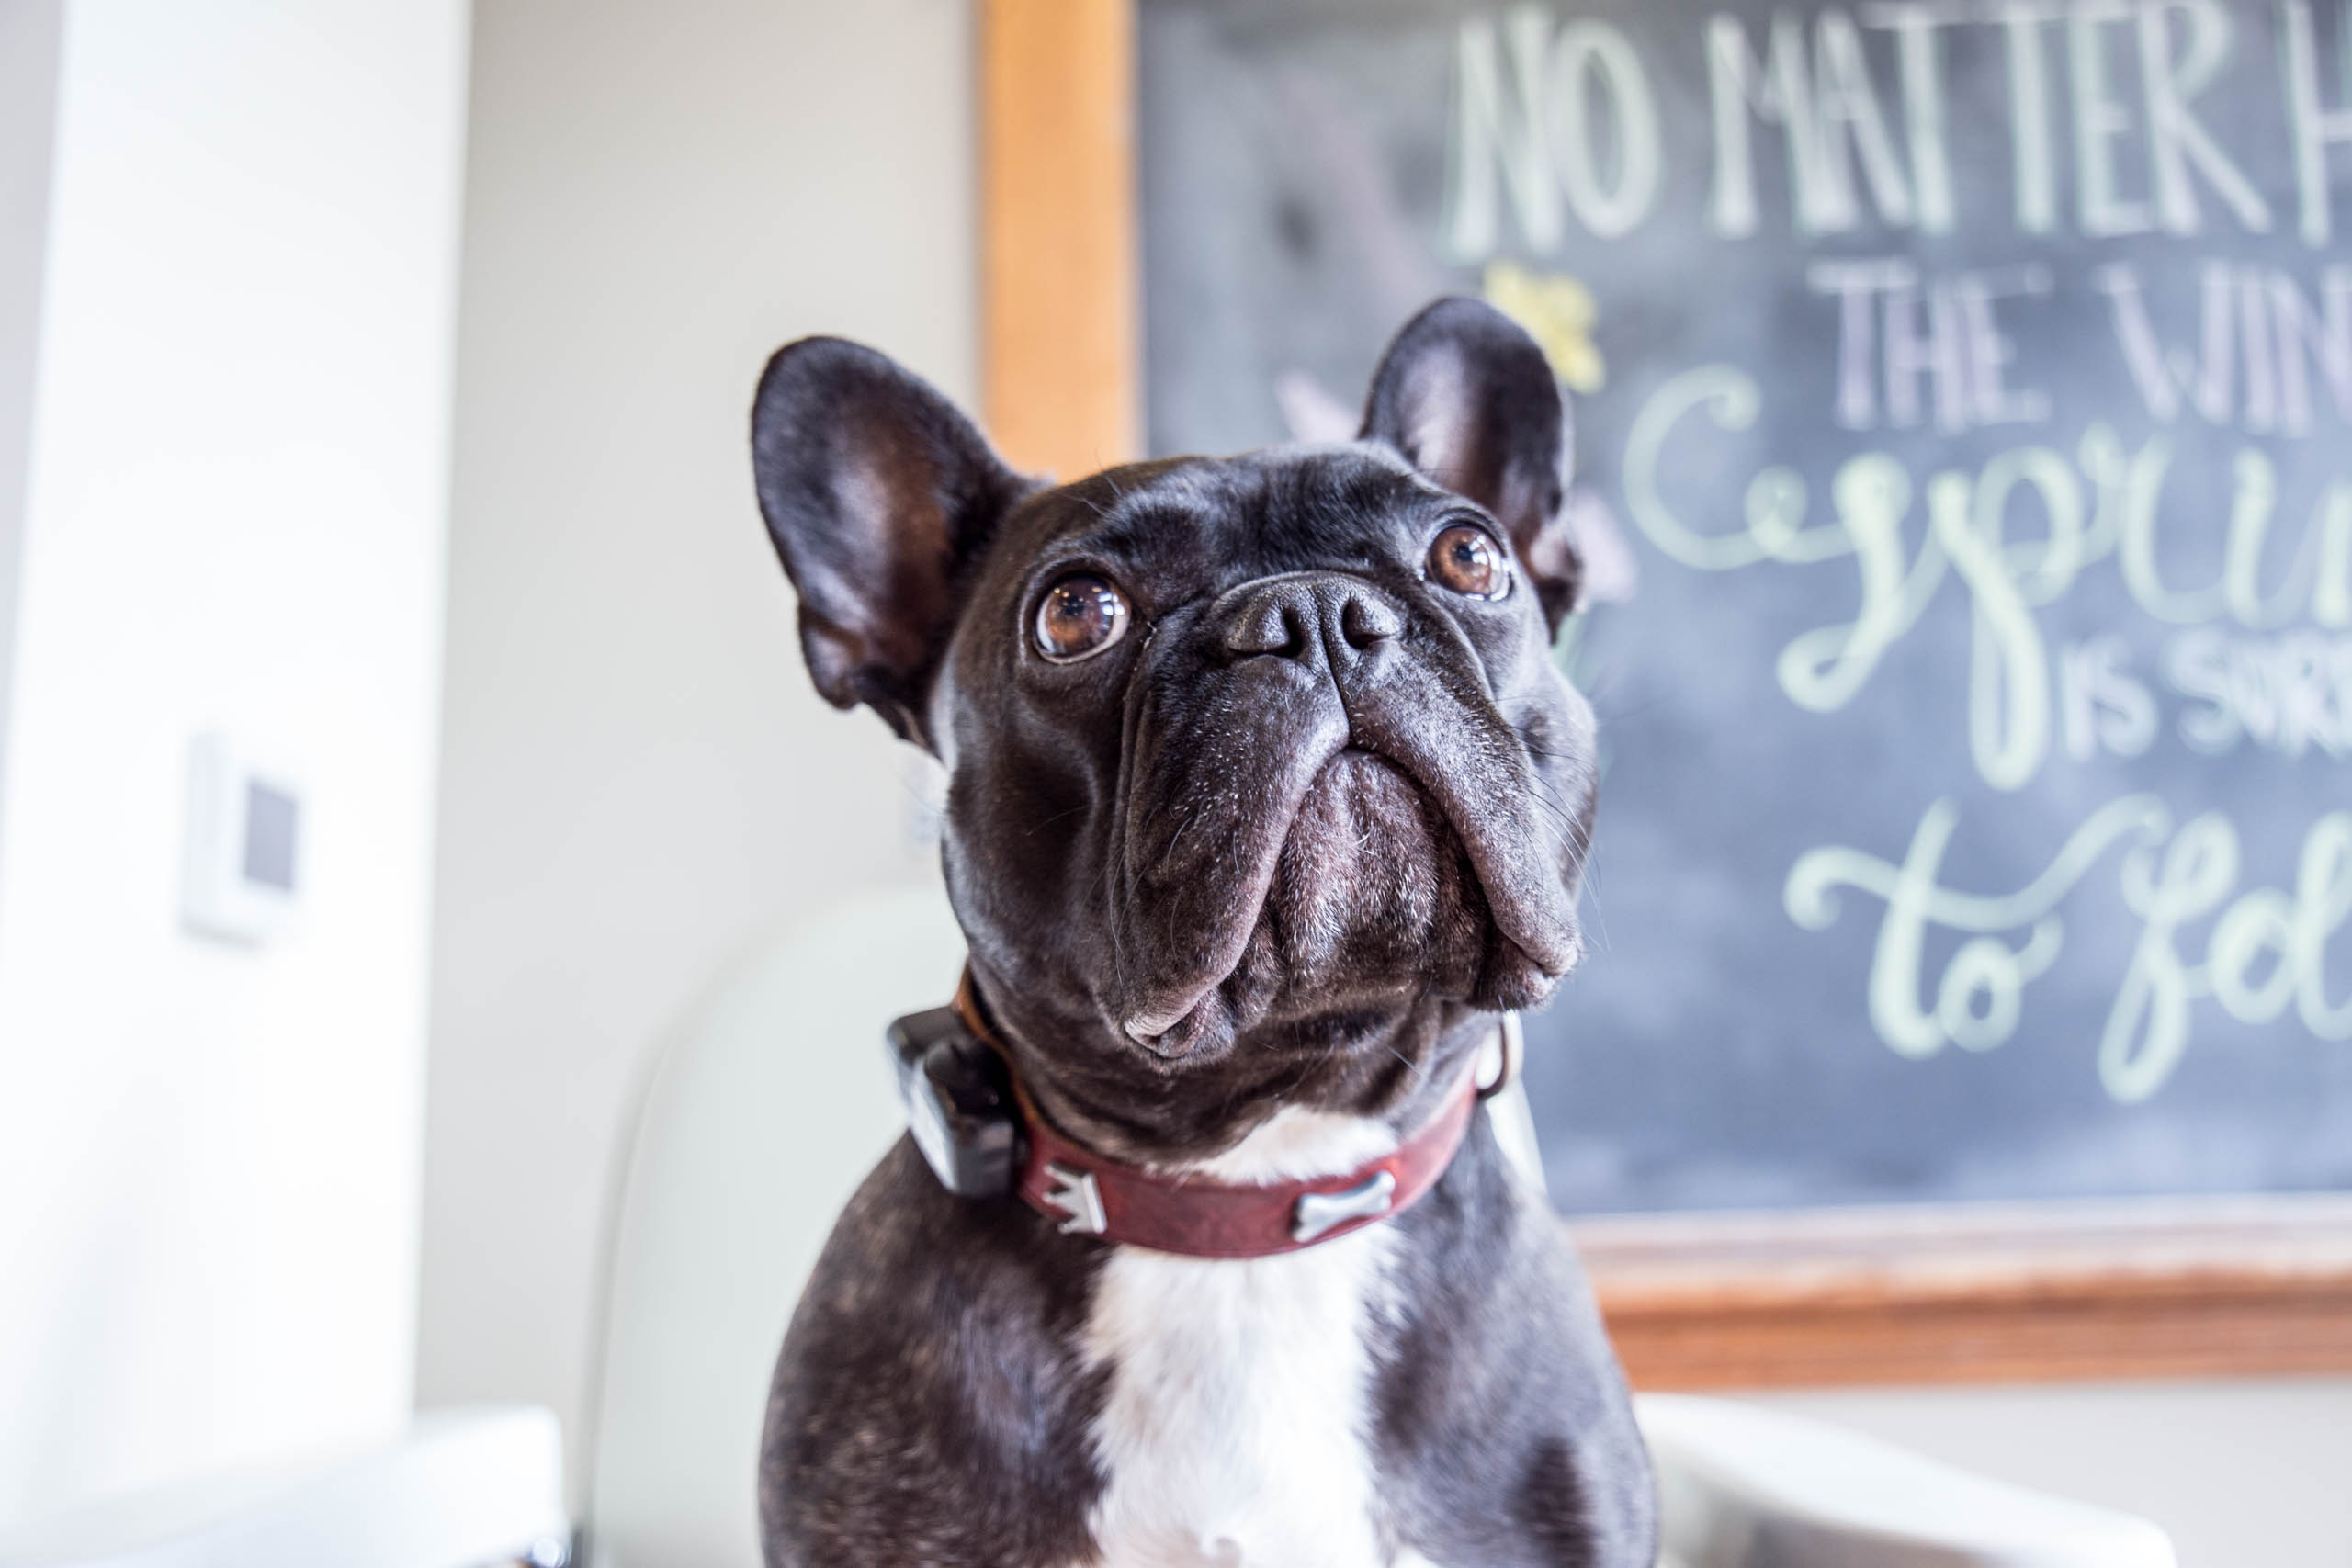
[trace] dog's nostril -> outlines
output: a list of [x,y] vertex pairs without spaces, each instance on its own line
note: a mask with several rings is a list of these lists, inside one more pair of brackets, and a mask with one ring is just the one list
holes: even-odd
[[1402,630],[1401,619],[1394,608],[1376,599],[1351,593],[1340,609],[1341,634],[1351,647],[1362,649],[1374,642],[1396,637]]
[[1344,649],[1363,653],[1383,641],[1399,637],[1405,629],[1401,612],[1375,590],[1336,573],[1301,574],[1252,586],[1234,595],[1239,601],[1224,624],[1223,641],[1229,652],[1245,657],[1272,656],[1312,662],[1327,658],[1344,659]]
[[1288,594],[1271,593],[1261,595],[1247,605],[1228,624],[1225,637],[1226,646],[1233,652],[1244,655],[1295,655],[1303,651],[1307,644],[1304,621]]

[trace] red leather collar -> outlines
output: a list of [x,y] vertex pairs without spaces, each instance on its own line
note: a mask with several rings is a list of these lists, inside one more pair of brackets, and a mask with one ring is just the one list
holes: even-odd
[[1199,1177],[1157,1173],[1109,1159],[1063,1136],[1046,1122],[979,1014],[967,976],[954,1004],[969,1031],[1007,1060],[1026,1141],[1016,1189],[1022,1199],[1067,1232],[1179,1255],[1226,1259],[1261,1258],[1301,1250],[1398,1214],[1423,1196],[1448,1167],[1465,1135],[1476,1105],[1515,1076],[1520,1044],[1516,1016],[1507,1015],[1502,1024],[1503,1063],[1493,1082],[1481,1088],[1475,1069],[1431,1120],[1390,1153],[1348,1172],[1308,1179],[1258,1185],[1227,1184]]

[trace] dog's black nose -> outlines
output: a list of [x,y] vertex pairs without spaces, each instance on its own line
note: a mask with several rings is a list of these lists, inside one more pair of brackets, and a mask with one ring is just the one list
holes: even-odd
[[1319,653],[1339,663],[1401,633],[1404,620],[1395,605],[1365,581],[1341,572],[1289,573],[1248,583],[1229,592],[1216,608],[1223,617],[1225,647],[1243,657],[1271,656],[1312,660]]

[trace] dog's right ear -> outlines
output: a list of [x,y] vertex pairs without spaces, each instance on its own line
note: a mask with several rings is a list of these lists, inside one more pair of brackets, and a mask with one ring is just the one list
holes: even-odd
[[754,476],[761,510],[782,564],[799,595],[799,630],[806,664],[820,693],[837,707],[871,705],[903,739],[932,748],[924,716],[927,694],[954,626],[971,570],[1008,508],[1031,484],[1001,462],[980,434],[942,395],[879,353],[843,340],[813,336],[786,345],[771,357],[757,389],[752,423]]
[[1532,581],[1548,626],[1554,633],[1576,603],[1582,570],[1563,508],[1570,447],[1567,411],[1544,352],[1521,326],[1483,300],[1458,297],[1437,300],[1404,326],[1383,357],[1367,404],[1362,436],[1386,444],[1429,478],[1485,507],[1502,526]]

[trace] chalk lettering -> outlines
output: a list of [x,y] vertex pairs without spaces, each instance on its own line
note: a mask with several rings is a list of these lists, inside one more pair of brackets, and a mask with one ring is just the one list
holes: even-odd
[[2040,423],[2051,416],[2049,395],[2040,390],[2012,390],[2005,383],[2007,369],[2015,358],[2015,342],[1998,327],[1994,302],[2004,298],[2045,298],[2052,291],[2049,270],[2036,264],[2002,273],[1976,272],[1963,273],[1951,283],[1966,334],[1969,385],[1974,420],[1978,424]]
[[1861,8],[1864,24],[1891,31],[1895,39],[1917,223],[1922,231],[1933,234],[1951,231],[1956,215],[1951,162],[1946,144],[1946,110],[1938,34],[1957,19],[1947,6],[1920,0],[1893,0]]
[[2332,636],[2308,628],[2268,637],[2234,637],[2216,627],[2199,627],[2179,634],[2165,645],[2164,672],[2172,690],[2191,701],[2177,721],[2182,740],[2194,750],[2210,756],[2226,753],[2246,741],[2286,757],[2300,757],[2315,749],[2335,759],[2352,757],[2352,637]]
[[[2168,812],[2155,796],[2135,794],[2104,805],[2070,835],[2046,870],[2009,896],[1968,895],[1941,886],[1941,868],[1960,818],[1955,804],[1941,798],[1927,807],[1900,865],[1842,845],[1809,850],[1793,863],[1783,886],[1783,910],[1802,930],[1826,931],[1839,917],[1841,889],[1851,888],[1884,901],[1867,984],[1867,1017],[1882,1043],[1899,1055],[1920,1060],[1951,1044],[1982,1052],[2007,1043],[2017,1032],[2025,987],[2049,969],[2064,945],[2056,908],[2112,847],[2125,846],[2118,874],[2123,903],[2143,924],[2098,1040],[2096,1068],[2105,1092],[2122,1104],[2144,1102],[2171,1079],[2192,1043],[2196,1002],[2210,998],[2235,1021],[2254,1026],[2278,1021],[2292,1003],[2303,1026],[2318,1040],[2352,1040],[2352,998],[2329,996],[2330,947],[2352,921],[2352,812],[2332,812],[2312,825],[2302,844],[2292,893],[2257,886],[2235,897],[2242,859],[2237,829],[2221,813],[2204,813],[2172,832]],[[1927,933],[1936,928],[1966,935],[1936,980],[1933,1003],[1925,1002]],[[2217,915],[2199,964],[2183,956],[2188,927]]]
[[2032,234],[2049,233],[2057,223],[2056,172],[2042,28],[2064,16],[2064,6],[2032,0],[2004,0],[1995,7],[1995,17],[2002,27],[2008,78],[2015,219],[2019,231]]
[[[2296,173],[2301,238],[2313,248],[2326,244],[2333,234],[2328,157],[2335,143],[2352,142],[2352,107],[2326,107],[2319,76],[2318,52],[2310,0],[2282,0],[2280,10],[2287,112]],[[2339,79],[2339,92],[2352,96],[2352,50],[2346,50],[2347,63]],[[2339,9],[2336,23],[2340,41],[2351,18]]]
[[2113,325],[2127,366],[2144,407],[2153,417],[2168,424],[2178,418],[2185,392],[2190,408],[2211,423],[2227,423],[2233,412],[2234,312],[2230,267],[2219,260],[2207,260],[2200,267],[2202,355],[2195,360],[2178,347],[2168,352],[2160,345],[2134,269],[2122,264],[2103,266],[2093,273],[2093,284],[2111,299]]
[[2090,761],[2104,751],[2129,758],[2143,754],[2160,734],[2159,714],[2154,695],[2129,670],[2131,647],[2118,635],[2106,634],[2065,645],[2060,658],[2060,705],[2068,755],[2076,761]]
[[1563,234],[1559,186],[1551,165],[1543,109],[1544,57],[1551,24],[1541,6],[1521,4],[1504,15],[1500,35],[1490,18],[1474,17],[1462,22],[1456,47],[1455,119],[1444,232],[1448,248],[1458,260],[1479,261],[1493,254],[1499,242],[1499,189],[1508,191],[1522,233],[1537,250],[1555,249]]
[[2238,874],[2238,842],[2234,829],[2220,815],[2209,813],[2188,822],[2165,848],[2161,863],[2144,845],[2128,854],[2121,868],[2124,902],[2144,923],[2100,1038],[2098,1060],[2100,1082],[2113,1099],[2127,1104],[2147,1100],[2173,1074],[2190,1040],[2193,1002],[2209,989],[2205,976],[2186,966],[2176,949],[2180,927],[2212,911],[2227,897]]
[[[2199,211],[2188,170],[2192,162],[2248,231],[2266,233],[2272,224],[2269,209],[2246,176],[2224,153],[2188,107],[2211,83],[2230,53],[2232,31],[2229,12],[2216,0],[2142,0],[2138,16],[2140,52],[2147,104],[2151,180],[2159,216],[2166,229],[2184,235],[2199,231]],[[2176,58],[2170,46],[2171,18],[2177,16],[2189,24],[2186,54]]]
[[1999,299],[2047,295],[2052,286],[2047,270],[2039,266],[1922,279],[1914,265],[1900,257],[1820,260],[1806,269],[1809,287],[1838,300],[1838,343],[1836,421],[1847,429],[1871,429],[1879,423],[1879,383],[1883,382],[1886,423],[1897,428],[1918,425],[1931,399],[1937,428],[1952,434],[1976,424],[2041,422],[2050,414],[2047,394],[2007,386],[2007,370],[2015,358],[2015,343],[2000,327],[1995,306]]
[[2086,236],[2108,237],[2143,232],[2152,226],[2144,203],[2124,200],[2118,193],[2115,141],[2132,129],[2131,116],[2111,93],[2103,28],[2130,19],[2130,10],[2120,0],[2080,0],[2067,12],[2067,51],[2075,128],[2075,173],[2079,227]]
[[2277,338],[2280,433],[2302,437],[2311,431],[2312,414],[2309,371],[2315,365],[2328,392],[2335,419],[2352,427],[2352,268],[2332,265],[2322,272],[2319,303],[2315,304],[2288,275],[2272,269],[2264,277],[2271,309],[2268,316]]
[[[1964,1039],[1971,1049],[1988,1049],[2010,1038],[2018,1013],[2014,1004],[2026,984],[2048,969],[2063,946],[2063,928],[2052,911],[2111,846],[2131,837],[2159,839],[2169,822],[2162,803],[2149,795],[2111,801],[2075,831],[2048,867],[2027,886],[2005,897],[1964,894],[1939,886],[1939,868],[1960,817],[1953,802],[1939,799],[1924,812],[1901,867],[1853,849],[1833,846],[1808,851],[1793,863],[1783,886],[1783,908],[1792,921],[1805,930],[1826,930],[1839,915],[1838,888],[1851,887],[1886,901],[1873,952],[1867,1000],[1870,1019],[1882,1042],[1899,1055],[1919,1058]],[[1925,935],[1930,926],[1973,933],[1975,939],[1962,947],[1968,962],[1948,964],[1932,1010],[1920,1005]],[[2030,927],[2023,942],[2012,947],[1998,936]],[[1968,1005],[1976,995],[1989,998],[1982,1012]]]
[[[1559,177],[1577,220],[1597,238],[1614,239],[1632,231],[1649,214],[1659,190],[1662,168],[1661,133],[1655,100],[1640,59],[1621,31],[1605,22],[1584,17],[1564,28],[1554,48],[1551,68],[1555,109],[1549,116]],[[1611,141],[1617,152],[1613,181],[1603,180],[1593,151],[1589,86],[1599,85],[1609,108]]]

